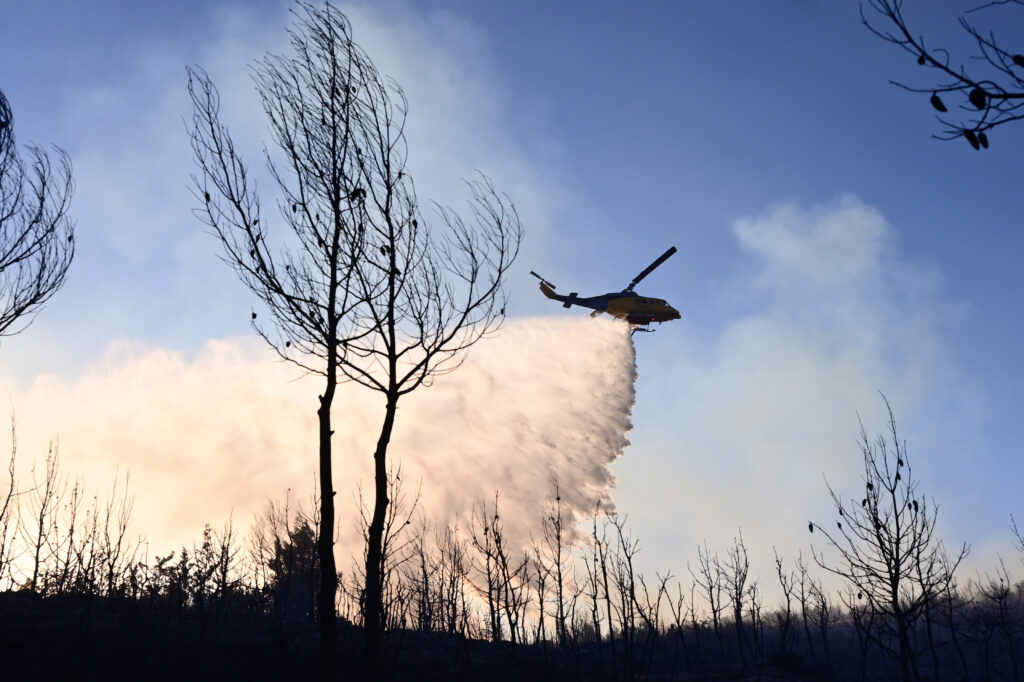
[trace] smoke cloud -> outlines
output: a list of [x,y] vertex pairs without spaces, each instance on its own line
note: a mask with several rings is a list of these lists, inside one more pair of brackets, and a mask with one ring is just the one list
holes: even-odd
[[[316,468],[316,410],[320,379],[279,361],[254,338],[211,340],[193,358],[176,351],[125,342],[115,343],[79,376],[41,375],[24,392],[10,391],[18,416],[19,458],[42,460],[49,438],[58,433],[65,472],[83,477],[91,491],[103,490],[116,471],[130,471],[137,531],[146,535],[154,552],[167,551],[197,538],[204,523],[221,524],[232,513],[236,524],[245,528],[270,498],[312,499]],[[389,454],[393,463],[401,463],[406,499],[412,499],[421,484],[420,507],[427,520],[442,523],[466,519],[476,505],[500,492],[502,519],[510,541],[526,546],[537,529],[555,480],[560,485],[563,510],[586,517],[596,508],[612,509],[610,493],[616,479],[610,467],[627,445],[636,374],[633,346],[623,324],[575,317],[511,320],[499,335],[475,346],[460,369],[402,399]],[[362,555],[357,507],[358,489],[372,490],[372,454],[385,406],[381,396],[347,383],[339,391],[333,412],[335,476],[340,523],[339,557]]]
[[962,531],[944,534],[946,520],[958,517],[956,489],[968,471],[948,425],[967,423],[972,395],[950,360],[944,337],[952,322],[953,305],[943,293],[940,272],[901,253],[899,233],[878,209],[851,195],[813,206],[784,201],[736,222],[731,232],[747,266],[722,284],[721,325],[698,330],[655,356],[646,342],[640,347],[637,424],[631,456],[621,463],[616,498],[645,544],[639,562],[647,573],[671,567],[677,572],[696,564],[696,547],[706,540],[713,552],[723,553],[742,529],[753,571],[769,595],[773,594],[773,548],[790,561],[797,552],[827,551],[820,539],[807,533],[807,521],[833,524],[835,516],[825,486],[826,479],[845,499],[862,490],[863,463],[858,443],[861,419],[869,437],[884,431],[887,417],[879,390],[892,402],[902,437],[908,441],[921,491],[942,501],[939,530],[950,546],[966,538]]

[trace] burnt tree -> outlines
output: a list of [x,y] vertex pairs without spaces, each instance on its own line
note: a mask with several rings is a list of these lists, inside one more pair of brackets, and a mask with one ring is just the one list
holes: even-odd
[[966,543],[950,558],[936,534],[937,507],[918,492],[905,442],[899,439],[894,416],[887,400],[888,435],[880,435],[872,442],[862,427],[861,442],[864,470],[864,491],[860,500],[846,499],[826,484],[837,514],[834,525],[811,524],[812,531],[818,531],[835,550],[836,557],[831,562],[817,551],[814,558],[821,567],[845,580],[872,616],[877,616],[883,630],[866,632],[872,641],[897,658],[904,682],[918,678],[917,653],[911,640],[911,632],[918,621],[937,607],[940,596],[948,591],[953,583],[955,570],[968,551]]
[[[368,55],[354,41],[349,20],[329,4],[316,7],[300,2],[290,31],[293,55],[269,55],[254,64],[253,77],[280,156],[265,155],[279,194],[277,217],[265,222],[255,184],[220,119],[218,94],[209,77],[197,67],[189,70],[189,88],[194,105],[192,145],[201,172],[193,179],[201,217],[221,239],[226,260],[271,313],[272,327],[263,327],[252,312],[253,327],[281,357],[325,379],[319,407],[321,525],[320,538],[322,647],[329,648],[335,636],[334,605],[337,583],[333,553],[334,521],[330,409],[338,382],[348,380],[381,394],[384,412],[374,454],[374,494],[367,535],[364,611],[369,676],[379,676],[382,636],[383,541],[389,501],[387,455],[400,398],[459,366],[467,349],[501,325],[505,309],[504,278],[520,247],[521,227],[513,205],[483,175],[469,183],[471,215],[466,219],[448,208],[436,207],[440,229],[434,233],[421,212],[406,161],[405,122],[408,102],[398,84],[379,73]],[[267,244],[273,222],[285,225],[290,234],[276,249]]]

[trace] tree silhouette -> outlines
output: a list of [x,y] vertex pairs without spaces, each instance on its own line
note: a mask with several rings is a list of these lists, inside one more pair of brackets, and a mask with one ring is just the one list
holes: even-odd
[[347,17],[327,3],[321,9],[300,2],[290,31],[293,56],[269,55],[255,63],[253,78],[283,163],[266,154],[268,167],[280,193],[279,218],[292,232],[289,244],[273,250],[254,182],[219,117],[219,96],[210,78],[200,68],[189,69],[189,90],[194,105],[192,143],[200,173],[193,180],[201,217],[221,240],[227,261],[270,312],[275,328],[264,328],[253,311],[252,326],[282,358],[326,379],[319,407],[321,525],[320,538],[322,647],[330,648],[335,638],[334,601],[338,581],[333,554],[334,518],[330,411],[338,380],[348,380],[382,394],[384,414],[374,453],[374,502],[368,530],[364,619],[370,677],[379,675],[383,623],[381,618],[383,537],[388,504],[387,454],[400,398],[459,366],[465,350],[499,327],[505,314],[504,277],[518,251],[522,231],[514,207],[483,175],[469,183],[472,216],[466,221],[453,210],[437,207],[443,234],[434,235],[421,213],[406,162],[405,121],[407,102],[398,84],[380,74],[367,54],[354,41]]
[[62,149],[55,148],[56,168],[45,149],[34,145],[28,146],[29,160],[26,165],[18,153],[14,135],[12,111],[4,93],[0,90],[0,336],[17,334],[30,324],[34,316],[63,284],[75,252],[74,226],[68,214],[73,188],[70,158]]
[[846,580],[855,592],[858,602],[864,600],[871,612],[878,615],[887,628],[888,638],[873,632],[866,633],[874,642],[897,657],[904,682],[918,678],[916,653],[910,637],[914,625],[926,612],[935,608],[941,595],[947,593],[952,584],[955,570],[968,551],[965,543],[950,561],[941,542],[935,535],[937,511],[917,489],[905,443],[899,439],[894,415],[886,399],[889,418],[888,437],[880,434],[872,444],[862,426],[861,448],[864,462],[864,491],[862,500],[845,500],[828,485],[828,490],[838,516],[834,526],[813,523],[813,529],[819,531],[838,554],[838,562],[827,562],[822,554],[815,553],[815,559],[822,568]]
[[751,590],[757,590],[753,584],[748,585],[749,570],[750,566],[741,530],[727,551],[725,560],[720,563],[722,575],[732,610],[738,650],[742,664],[746,666],[746,640],[744,630],[743,608],[745,602],[751,595]]
[[287,537],[274,538],[273,554],[268,565],[271,577],[268,587],[274,600],[275,610],[282,619],[312,620],[317,608],[320,585],[317,578],[319,574],[318,537],[313,520],[300,513],[296,515],[294,522],[287,530]]
[[[702,566],[720,584],[721,629],[729,631],[742,616],[745,636],[725,640],[720,656],[707,656],[700,636],[711,634],[710,612],[700,602],[696,577],[686,598],[680,583],[671,599],[667,589],[672,572],[657,573],[651,582],[635,569],[640,543],[628,533],[623,517],[608,515],[599,530],[595,513],[591,542],[585,551],[586,585],[579,586],[570,560],[566,567],[565,605],[559,605],[551,557],[510,545],[495,505],[479,505],[468,539],[449,523],[431,544],[424,539],[425,523],[407,527],[417,536],[406,546],[389,544],[396,552],[386,584],[388,628],[419,628],[419,633],[397,632],[387,652],[390,680],[449,679],[892,679],[901,665],[895,613],[864,589],[871,581],[846,581],[838,595],[810,571],[799,554],[793,571],[776,556],[775,567],[784,595],[783,612],[762,611],[753,562],[739,591],[733,565],[746,572],[745,553],[738,540],[720,557],[701,546]],[[318,584],[317,507],[307,512],[271,502],[252,527],[248,561],[239,558],[230,517],[219,534],[207,523],[199,540],[181,545],[180,551],[152,555],[124,533],[131,504],[127,477],[117,477],[107,496],[87,494],[77,481],[58,499],[63,476],[53,458],[30,460],[42,470],[24,486],[11,479],[15,520],[28,525],[10,537],[17,566],[0,570],[0,655],[11,680],[31,677],[56,640],[68,644],[66,654],[47,660],[51,677],[76,677],[84,670],[142,679],[159,678],[175,666],[188,666],[194,679],[223,679],[227,669],[234,677],[288,679],[311,677]],[[960,558],[943,553],[929,570],[929,551],[910,552],[905,544],[898,563],[912,566],[899,577],[900,599],[911,644],[910,674],[913,679],[1020,679],[1024,629],[1024,585],[1002,561],[961,590],[950,580]],[[841,526],[856,525],[859,509],[877,507],[884,537],[896,528],[884,481],[871,486],[881,492],[876,505],[865,498],[844,503]],[[876,455],[879,471],[910,478],[903,443],[897,448],[886,435],[890,469]],[[349,580],[339,604],[342,614],[359,615],[362,578]],[[396,530],[407,526],[394,484],[389,510]],[[338,639],[348,651],[362,641],[361,633],[346,628]],[[557,613],[565,613],[564,646],[554,646]],[[896,505],[907,527],[913,525],[915,495],[908,506]],[[805,632],[808,651],[799,646],[800,619]],[[40,508],[60,510],[53,519]],[[741,593],[746,609],[735,609]],[[546,518],[533,528],[543,533]],[[470,641],[491,636],[496,642]]]
[[[970,68],[954,62],[946,49],[927,45],[924,37],[913,34],[904,16],[902,0],[866,0],[874,15],[869,21],[861,4],[861,20],[872,33],[912,54],[919,65],[938,72],[939,82],[927,87],[911,86],[892,80],[895,85],[915,93],[930,93],[930,104],[940,114],[938,118],[943,127],[935,137],[945,140],[964,138],[975,149],[989,148],[988,130],[1024,118],[1024,53],[1007,51],[997,40],[994,31],[986,31],[969,21],[965,14],[1001,5],[1024,5],[1024,0],[993,0],[967,11],[959,20],[961,26],[978,46]],[[950,100],[959,102],[962,115],[957,121],[953,119],[947,104]]]

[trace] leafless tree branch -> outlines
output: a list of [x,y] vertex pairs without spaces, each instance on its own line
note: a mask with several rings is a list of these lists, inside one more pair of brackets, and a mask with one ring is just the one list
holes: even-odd
[[42,307],[63,285],[75,251],[74,225],[69,215],[73,187],[71,163],[67,153],[54,147],[55,163],[44,148],[33,145],[27,146],[28,162],[24,161],[18,153],[13,130],[13,117],[8,100],[0,90],[0,336],[10,336],[23,331]]
[[[974,149],[989,148],[987,131],[1024,118],[1024,55],[1008,51],[997,41],[994,31],[984,31],[962,15],[959,20],[961,27],[975,42],[978,53],[972,57],[977,64],[968,69],[963,63],[956,64],[946,49],[929,47],[923,36],[914,34],[904,16],[902,0],[867,0],[866,4],[872,12],[871,18],[865,14],[863,2],[860,9],[862,22],[873,34],[913,55],[919,65],[938,72],[939,82],[927,87],[911,86],[895,80],[891,83],[914,93],[931,93],[930,104],[940,113],[937,117],[943,128],[935,137],[944,141],[964,137]],[[961,97],[959,109],[963,114],[959,120],[947,116],[949,109],[940,94]],[[981,4],[968,12],[972,12],[1008,4],[1024,5],[1020,0],[1004,0]]]

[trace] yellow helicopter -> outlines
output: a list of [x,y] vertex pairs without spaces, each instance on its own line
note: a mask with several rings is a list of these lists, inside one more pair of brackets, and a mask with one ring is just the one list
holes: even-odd
[[548,298],[562,302],[565,309],[575,305],[592,309],[591,317],[597,317],[604,312],[631,325],[631,332],[642,331],[647,332],[656,331],[648,328],[651,322],[663,322],[682,318],[680,313],[663,299],[644,297],[634,291],[635,286],[678,250],[673,246],[664,253],[633,279],[624,290],[591,297],[579,297],[577,292],[572,292],[568,296],[556,294],[555,285],[531,270],[531,274],[540,280],[540,290]]

